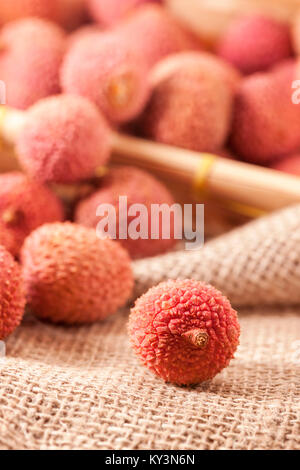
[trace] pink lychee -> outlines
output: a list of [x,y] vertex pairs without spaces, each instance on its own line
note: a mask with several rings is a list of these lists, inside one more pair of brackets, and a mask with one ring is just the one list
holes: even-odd
[[238,75],[222,61],[206,53],[185,54],[173,56],[158,63],[152,72],[152,94],[144,112],[138,120],[138,126],[143,136],[162,143],[197,151],[214,152],[224,146],[230,131],[233,107],[234,92],[238,81]]
[[[155,204],[165,204],[170,208],[175,202],[169,191],[163,184],[150,174],[137,168],[131,167],[114,167],[110,171],[100,184],[100,188],[93,194],[80,202],[76,210],[75,217],[76,222],[87,227],[96,228],[101,219],[97,214],[97,209],[103,204],[109,204],[115,208],[117,216],[117,229],[116,233],[117,239],[130,254],[132,258],[136,258],[153,256],[169,250],[175,245],[176,241],[174,238],[174,228],[170,225],[170,237],[163,238],[161,229],[158,240],[151,237],[151,207]],[[135,204],[141,204],[148,212],[147,224],[148,224],[147,239],[142,238],[134,240],[129,237],[125,239],[119,239],[119,225],[127,220],[126,227],[126,233],[130,223],[136,218],[120,212],[119,203],[120,196],[126,196],[127,200],[127,210]],[[169,224],[173,223],[172,219]]]
[[242,72],[246,74],[251,74],[259,71],[263,71],[292,55],[292,49],[289,25],[264,16],[257,15],[253,15],[237,19],[229,28],[225,33],[220,42],[219,47],[219,55],[237,68]]
[[60,201],[51,190],[36,182],[29,179],[22,172],[8,172],[0,175],[0,232],[2,227],[8,231],[11,239],[10,243],[3,243],[13,255],[17,256],[25,239],[36,228],[46,223],[61,221],[64,219],[64,212],[63,207]]
[[0,55],[0,61],[1,79],[6,83],[6,104],[20,109],[26,109],[40,99],[59,92],[60,86],[59,73],[65,51],[66,43],[65,37],[63,31],[56,25],[46,20],[35,18],[27,18],[10,23],[3,28],[0,35],[1,48]]
[[106,164],[110,154],[110,131],[105,121],[93,103],[82,97],[69,95],[59,95],[41,100],[28,110],[26,117],[26,121],[18,138],[16,148],[21,165],[28,174],[35,179],[42,182],[71,183],[86,179],[94,176],[97,167]]
[[64,61],[61,73],[61,79],[63,90],[67,93],[83,96],[94,102],[109,121],[116,124],[129,121],[136,117],[144,108],[149,95],[148,73],[144,63],[139,61],[135,53],[130,50],[125,43],[120,42],[117,35],[99,33],[99,36],[89,35],[76,42],[70,49]]

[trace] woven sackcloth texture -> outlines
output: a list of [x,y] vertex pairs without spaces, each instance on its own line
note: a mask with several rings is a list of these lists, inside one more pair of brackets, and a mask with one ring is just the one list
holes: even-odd
[[[249,304],[253,306],[238,308],[242,330],[241,343],[235,358],[228,368],[211,381],[193,388],[182,388],[162,382],[143,367],[130,348],[126,330],[128,310],[123,310],[104,322],[90,326],[68,328],[45,324],[27,315],[22,325],[6,342],[6,358],[0,360],[0,449],[165,449],[169,450],[222,449],[300,449],[300,307],[294,306],[300,299],[300,206],[258,221],[210,243],[198,252],[180,252],[153,259],[140,261],[134,264],[136,279],[136,295],[166,277],[194,277],[214,283],[229,295],[235,304]],[[262,306],[267,303],[285,304],[285,306]]]
[[162,256],[136,262],[134,267],[136,280],[135,298],[141,294],[154,284],[172,278],[192,278],[213,284],[229,297],[233,304],[241,306],[300,304],[300,204],[257,220],[209,242],[202,248],[192,251],[178,251]]
[[242,331],[241,344],[235,359],[230,366],[212,381],[192,389],[181,388],[164,383],[141,366],[129,347],[126,331],[127,312],[121,312],[103,324],[79,328],[65,328],[46,325],[27,319],[24,324],[7,342],[7,357],[1,364],[0,409],[0,449],[291,449],[300,449],[300,310],[261,310],[240,312]]

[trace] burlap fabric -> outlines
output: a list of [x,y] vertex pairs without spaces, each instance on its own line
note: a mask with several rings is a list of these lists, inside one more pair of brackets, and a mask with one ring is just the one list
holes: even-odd
[[209,242],[201,249],[194,251],[180,251],[160,257],[140,261],[134,264],[136,281],[135,298],[154,284],[170,278],[192,278],[202,280],[213,284],[229,297],[232,303],[241,306],[272,305],[276,304],[285,305],[300,304],[300,205],[279,212],[257,220]]
[[[1,379],[0,390],[0,449],[218,449],[300,449],[300,307],[289,306],[300,300],[299,284],[300,278],[300,207],[296,207],[257,222],[210,243],[198,253],[177,253],[154,259],[135,263],[137,282],[136,294],[163,278],[191,276],[204,279],[216,284],[232,297],[235,303],[256,305],[255,307],[239,310],[242,329],[241,343],[235,359],[230,366],[212,381],[193,388],[182,388],[164,383],[142,367],[130,349],[126,332],[128,310],[124,310],[105,322],[88,327],[74,328],[55,327],[27,317],[22,326],[7,342],[7,357],[0,362]],[[267,303],[285,303],[285,307],[262,307]]]

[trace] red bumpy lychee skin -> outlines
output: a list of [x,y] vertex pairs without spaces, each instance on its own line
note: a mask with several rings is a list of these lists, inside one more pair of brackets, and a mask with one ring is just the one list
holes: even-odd
[[150,69],[159,61],[171,54],[187,50],[200,50],[202,46],[198,37],[196,37],[189,31],[188,31],[171,16],[165,9],[158,5],[152,4],[139,7],[137,11],[131,14],[115,27],[115,33],[119,35],[119,41],[126,42],[131,49],[139,56],[139,60],[145,62]]
[[280,171],[288,173],[300,177],[300,154],[293,154],[295,155],[288,156],[284,158],[272,165],[272,168],[277,170]]
[[117,22],[123,17],[134,9],[146,3],[152,2],[161,4],[162,0],[122,0],[120,3],[120,0],[88,0],[89,9],[93,19],[102,25],[107,26],[111,26]]
[[297,151],[300,145],[300,136],[299,132],[300,120],[300,107],[292,102],[292,83],[296,79],[295,64],[289,61],[277,67],[269,73],[259,73],[244,79],[241,83],[236,95],[231,140],[231,144],[235,153],[244,160],[253,163],[270,164],[282,156]]
[[129,121],[136,117],[144,108],[149,95],[149,89],[147,68],[127,46],[126,44],[120,41],[117,35],[99,33],[99,38],[95,35],[89,35],[76,42],[70,49],[64,61],[61,74],[62,89],[67,93],[84,96],[94,102],[110,122],[117,124]]
[[231,123],[235,80],[239,80],[232,70],[229,74],[228,67],[208,54],[195,53],[185,58],[183,54],[184,66],[180,65],[181,54],[172,58],[168,58],[158,64],[154,69],[152,75],[153,91],[148,104],[138,123],[142,135],[153,140],[166,144],[186,148],[191,150],[207,152],[214,152],[224,146],[230,130]]
[[24,174],[17,172],[13,172],[0,175],[0,225],[7,229],[12,237],[14,242],[7,246],[14,256],[18,255],[20,249],[26,237],[35,229],[41,225],[52,222],[62,221],[64,217],[64,211],[61,203],[57,197],[47,188],[38,183],[27,178]]
[[234,22],[226,32],[219,45],[219,55],[237,68],[242,72],[246,74],[251,74],[256,72],[263,71],[292,55],[292,49],[289,25],[277,21],[273,19],[256,15],[241,18]]
[[1,33],[0,38],[1,45],[0,56],[1,79],[6,83],[6,104],[13,107],[21,109],[26,109],[40,99],[59,92],[60,86],[59,73],[66,46],[65,36],[62,30],[56,25],[48,21],[36,18],[29,18],[16,21],[5,26]]
[[211,379],[225,368],[233,357],[239,343],[240,329],[237,314],[232,308],[228,300],[218,291],[213,287],[194,280],[172,280],[160,284],[150,290],[137,301],[131,312],[129,323],[129,332],[132,346],[144,364],[153,372],[166,381],[181,385],[193,385]]
[[67,95],[60,95],[41,100],[28,110],[25,124],[18,138],[16,148],[21,165],[30,176],[42,182],[73,183],[93,176],[97,167],[105,164],[109,158],[110,150],[110,130],[95,106],[83,97]]
[[12,256],[4,247],[0,245],[0,340],[6,339],[20,324],[24,314],[25,306],[25,294],[21,272],[21,269],[18,263],[14,260]]
[[[174,232],[173,226],[170,227],[170,238],[163,239],[161,230],[159,239],[151,239],[151,204],[167,204],[170,208],[174,203],[174,199],[166,187],[159,181],[151,175],[146,172],[136,168],[130,167],[117,167],[110,170],[110,172],[103,180],[98,190],[88,198],[80,202],[76,210],[75,219],[76,222],[85,226],[96,228],[102,218],[96,215],[98,207],[102,204],[110,204],[116,209],[117,219],[117,228],[127,215],[120,213],[119,208],[119,196],[126,196],[128,209],[134,204],[141,204],[147,209],[148,213],[147,223],[149,228],[148,239],[140,239],[134,240],[130,238],[123,240],[118,240],[119,236],[119,230],[116,231],[117,239],[130,254],[132,258],[136,258],[154,256],[169,250],[175,245]],[[135,218],[134,216],[128,216],[127,221],[126,229]]]
[[99,239],[94,229],[90,229],[71,223],[56,224],[47,224],[33,232],[26,240],[22,250],[21,258],[28,304],[31,311],[40,318],[57,323],[76,324],[90,323],[104,319],[113,314],[129,300],[133,286],[133,276],[129,257],[126,251],[116,242],[106,239]]

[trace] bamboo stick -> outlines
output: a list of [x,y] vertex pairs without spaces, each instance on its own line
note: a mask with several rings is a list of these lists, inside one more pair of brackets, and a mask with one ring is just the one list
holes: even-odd
[[[262,167],[219,157],[212,156],[214,161],[206,175],[205,189],[216,197],[228,199],[266,211],[272,211],[300,201],[300,178]],[[197,173],[207,158],[208,155],[164,145],[124,135],[114,134],[113,147],[113,162],[118,163],[134,164],[149,170],[153,170],[166,176],[177,179],[178,182],[188,183],[195,186]],[[204,188],[198,188],[200,192]]]
[[[194,187],[200,194],[205,190],[215,197],[244,204],[265,211],[272,211],[300,201],[300,178],[265,168],[233,160],[165,145],[117,133],[112,133],[111,145],[113,163],[136,165],[171,178],[179,183],[184,183]],[[26,112],[22,113],[8,108],[1,123],[2,137],[11,143],[15,142],[26,118]],[[12,157],[11,164],[14,170],[16,163]],[[10,169],[6,160],[6,171]]]

